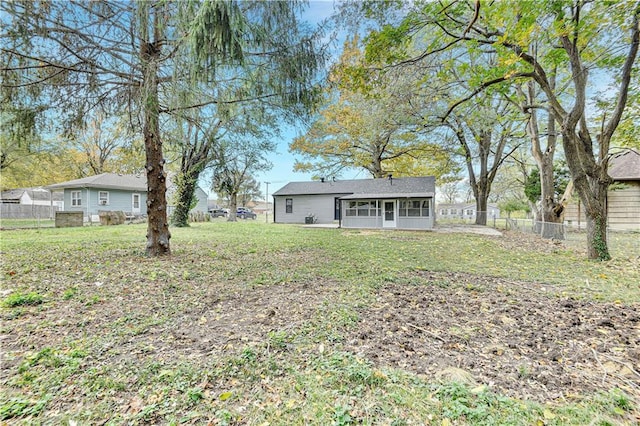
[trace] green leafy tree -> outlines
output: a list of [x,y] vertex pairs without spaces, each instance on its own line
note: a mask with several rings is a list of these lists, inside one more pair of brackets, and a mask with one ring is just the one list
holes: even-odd
[[[526,198],[533,203],[539,202],[541,200],[542,196],[541,182],[539,169],[532,169],[525,182],[524,191]],[[561,197],[564,193],[568,185],[571,178],[570,175],[569,170],[561,164],[557,164],[554,171],[555,180],[554,184],[555,192],[554,196],[557,198]]]
[[254,182],[253,174],[272,168],[267,158],[267,154],[275,149],[273,141],[267,138],[260,139],[252,138],[226,138],[216,146],[216,157],[213,169],[212,189],[217,193],[220,198],[229,200],[229,210],[228,221],[237,221],[236,215],[238,204],[238,198],[247,186]]
[[500,169],[508,157],[518,148],[521,143],[514,135],[518,123],[508,117],[509,103],[497,97],[494,101],[486,99],[484,103],[480,102],[473,106],[449,115],[443,123],[453,134],[460,147],[460,152],[467,167],[467,172],[469,179],[469,184],[476,202],[476,224],[485,226],[487,222],[488,202],[493,184]]
[[[167,213],[165,159],[163,143],[165,136],[160,117],[189,109],[227,102],[235,103],[242,99],[219,99],[215,89],[193,96],[185,96],[185,87],[196,89],[218,77],[240,75],[248,86],[257,81],[255,92],[261,81],[272,81],[279,91],[271,93],[269,85],[260,95],[263,99],[283,99],[295,109],[303,110],[313,103],[313,90],[306,90],[318,69],[318,56],[311,36],[298,38],[298,4],[293,2],[227,1],[223,0],[174,2],[157,0],[134,2],[100,1],[33,2],[16,0],[0,3],[3,19],[0,40],[2,46],[3,100],[27,99],[25,93],[31,90],[65,131],[80,126],[91,111],[101,110],[108,114],[125,111],[131,115],[131,122],[143,139],[145,151],[145,169],[148,187],[147,208],[147,254],[153,256],[170,255],[170,235]],[[31,103],[18,104],[37,111],[38,105]]]
[[338,176],[344,169],[364,169],[372,176],[378,178],[392,174],[396,176],[434,175],[438,178],[452,172],[453,162],[449,161],[449,154],[421,132],[421,126],[415,115],[413,102],[421,102],[414,94],[414,82],[409,75],[401,73],[376,73],[375,77],[369,76],[368,81],[376,81],[363,86],[360,73],[376,72],[365,68],[362,54],[356,38],[346,42],[340,62],[334,66],[330,72],[325,104],[305,134],[296,138],[289,146],[291,152],[302,157],[303,161],[297,160],[293,168],[298,171],[313,172],[318,176]]
[[[607,173],[609,146],[625,110],[630,87],[638,82],[633,78],[640,37],[640,3],[627,1],[617,2],[585,2],[549,0],[541,2],[495,2],[489,3],[462,1],[415,3],[399,25],[385,27],[371,36],[368,45],[368,53],[393,59],[386,51],[394,52],[396,63],[414,63],[434,60],[444,52],[464,54],[451,56],[472,70],[468,92],[451,99],[445,117],[480,94],[501,87],[506,83],[520,83],[532,80],[545,97],[545,106],[551,111],[562,136],[562,144],[566,161],[587,216],[588,258],[606,260],[610,258],[606,235],[607,212],[606,205],[606,191],[611,180]],[[602,104],[590,101],[588,89],[597,75],[611,77],[607,90],[614,95]],[[497,61],[491,67],[478,66],[467,59],[489,56]],[[417,41],[417,52],[407,50],[409,40]],[[556,70],[568,70],[554,79],[550,78]]]
[[530,208],[529,204],[522,200],[512,198],[498,204],[501,211],[506,212],[508,217],[510,218],[512,213],[519,211],[530,212]]
[[262,194],[260,187],[260,183],[254,177],[250,177],[241,187],[238,194],[239,202],[242,206],[246,206],[250,203],[260,198]]

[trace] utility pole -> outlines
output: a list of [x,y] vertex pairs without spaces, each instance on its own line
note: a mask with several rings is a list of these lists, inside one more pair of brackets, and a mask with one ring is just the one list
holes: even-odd
[[265,182],[266,186],[265,206],[265,223],[268,223],[268,214],[269,200],[268,202],[269,186],[270,182]]

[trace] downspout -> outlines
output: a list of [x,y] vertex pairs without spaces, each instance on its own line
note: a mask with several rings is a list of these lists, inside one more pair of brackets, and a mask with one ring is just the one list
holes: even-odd
[[[272,196],[273,200],[273,222],[276,223],[276,201],[275,196]],[[268,210],[268,203],[267,205],[267,212]]]
[[90,205],[90,191],[88,187],[84,187],[86,191],[87,195],[87,204],[86,208],[88,223],[91,224]]

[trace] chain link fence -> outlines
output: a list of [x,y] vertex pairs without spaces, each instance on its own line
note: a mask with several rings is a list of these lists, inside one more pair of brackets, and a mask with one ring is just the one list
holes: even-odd
[[28,205],[5,203],[0,204],[0,228],[7,229],[32,228],[54,227],[55,223],[55,212],[59,209],[55,206],[35,205]]
[[[538,222],[531,219],[509,219],[504,219],[504,226],[497,228],[513,231],[536,234],[543,238],[548,238],[556,240],[563,241],[567,246],[578,249],[586,249],[587,242],[586,223],[579,223],[570,221],[561,224]],[[607,244],[611,253],[615,257],[622,256],[632,258],[640,258],[640,226],[637,230],[617,229],[613,227],[607,227]]]
[[[587,244],[586,222],[567,221],[561,224],[536,221],[532,219],[518,218],[503,218],[487,215],[487,226],[500,230],[511,231],[537,235],[543,238],[559,241],[568,247],[580,250],[586,250]],[[607,243],[612,256],[636,259],[640,258],[640,226],[636,229],[618,229],[610,226],[607,230]],[[437,219],[437,224],[448,225],[475,225],[475,216],[455,218]]]

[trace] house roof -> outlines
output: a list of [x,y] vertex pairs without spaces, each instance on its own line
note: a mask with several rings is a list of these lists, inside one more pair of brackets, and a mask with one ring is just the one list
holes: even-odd
[[354,197],[357,193],[360,198],[370,198],[374,197],[381,198],[394,198],[400,196],[415,196],[410,194],[420,194],[419,197],[427,197],[435,195],[435,178],[431,176],[426,177],[388,178],[369,179],[349,180],[335,180],[296,182],[291,182],[272,194],[275,196],[298,195],[327,195],[331,194],[342,195],[346,200],[349,196]]
[[608,174],[615,180],[640,180],[640,152],[633,149],[629,149],[611,157],[609,164]]
[[6,202],[12,201],[19,202],[21,198],[25,191],[25,189],[12,189],[14,190],[10,190],[2,191],[0,194],[0,199]]
[[48,189],[84,188],[114,189],[140,191],[147,191],[146,175],[131,175],[108,173],[102,174],[83,178],[60,183],[47,186]]
[[48,201],[50,200],[59,201],[63,200],[62,194],[55,192],[50,192],[49,190],[41,188],[22,188],[18,189],[15,189],[3,191],[0,194],[0,200],[7,202],[19,202],[24,193],[26,192],[32,200],[44,200]]
[[345,200],[370,199],[373,198],[383,199],[408,198],[426,198],[433,197],[435,194],[432,192],[418,192],[414,193],[365,193],[353,194],[341,197],[339,198]]

